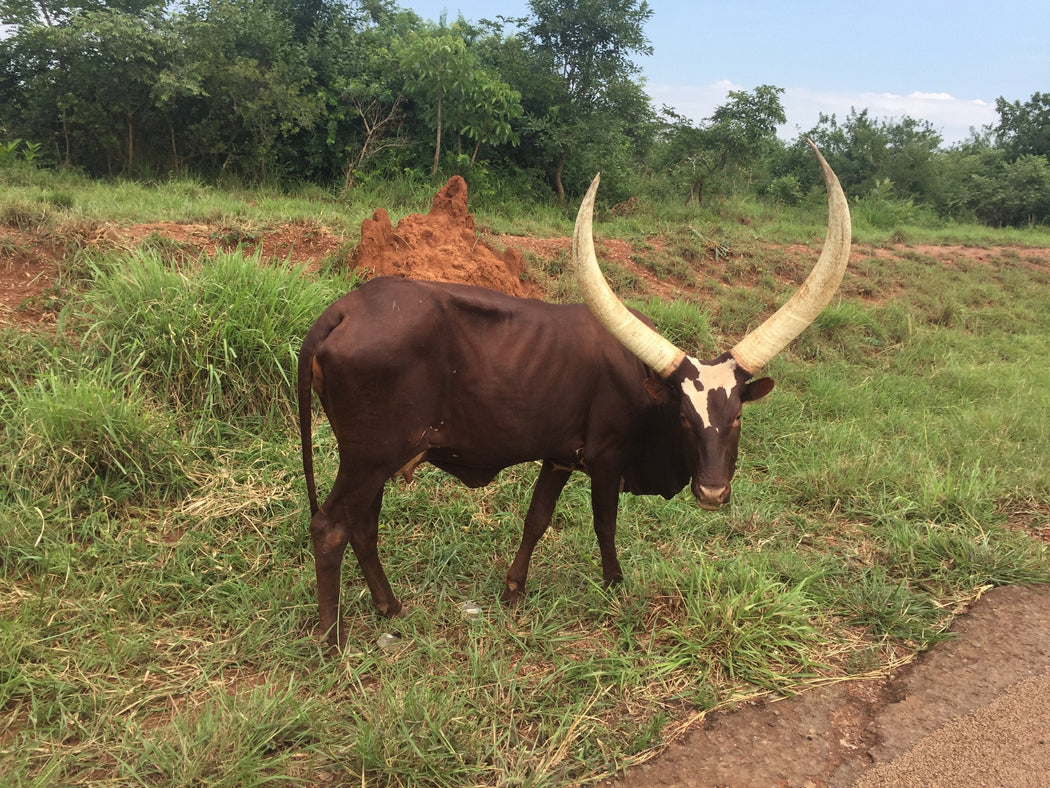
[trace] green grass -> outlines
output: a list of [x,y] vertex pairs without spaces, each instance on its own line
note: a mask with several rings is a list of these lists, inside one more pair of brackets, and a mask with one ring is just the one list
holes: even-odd
[[[623,497],[617,538],[627,582],[611,592],[602,589],[586,478],[571,480],[532,564],[529,595],[513,612],[498,603],[503,573],[517,545],[536,465],[507,469],[490,486],[472,491],[425,465],[412,485],[390,483],[382,511],[380,548],[392,582],[412,613],[394,622],[376,618],[352,558],[343,572],[349,640],[342,659],[324,654],[315,635],[314,574],[290,383],[298,342],[322,307],[354,283],[333,270],[311,275],[237,252],[199,260],[153,243],[133,252],[76,254],[64,269],[66,307],[56,328],[0,328],[0,418],[0,772],[11,785],[176,784],[556,785],[587,783],[642,758],[684,722],[759,692],[788,693],[829,678],[877,673],[943,638],[956,608],[988,585],[1050,581],[1046,548],[1031,535],[1047,525],[1050,490],[1050,273],[1008,250],[986,264],[944,266],[921,255],[861,261],[834,304],[769,370],[778,388],[748,411],[731,508],[702,513],[684,492],[672,500]],[[678,208],[664,222],[675,251],[647,247],[639,218],[610,220],[601,232],[634,240],[640,262],[656,272],[707,264],[703,254],[683,264],[699,230],[731,250],[732,280],[664,304],[622,282],[633,301],[688,349],[710,352],[763,316],[785,294],[795,264],[763,243],[767,227],[786,243],[820,237],[808,215],[769,209],[755,225],[723,225]],[[131,202],[144,199],[146,216],[228,215],[268,225],[299,214],[302,197],[257,204],[199,185],[103,185],[31,174],[0,205],[41,204],[50,222],[71,212],[139,221]],[[490,225],[525,232],[564,234],[572,217],[546,209],[525,222],[514,210]],[[319,487],[327,489],[335,473],[335,442],[323,422],[316,426]],[[377,644],[388,631],[401,635],[394,650]],[[467,601],[481,605],[479,617],[463,616]]]

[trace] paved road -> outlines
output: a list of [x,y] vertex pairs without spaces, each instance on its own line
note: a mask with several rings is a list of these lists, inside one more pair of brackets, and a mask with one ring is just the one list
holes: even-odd
[[702,786],[813,788],[977,787],[1012,788],[1050,786],[1050,591],[1045,587],[1007,587],[990,590],[954,623],[957,639],[943,643],[886,679],[839,684],[811,691],[785,701],[756,703],[729,714],[717,715],[651,763],[633,769],[613,784],[632,788]]

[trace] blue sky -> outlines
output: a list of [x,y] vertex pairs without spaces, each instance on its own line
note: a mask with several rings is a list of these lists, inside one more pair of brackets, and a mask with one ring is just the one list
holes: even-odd
[[[725,0],[721,2],[648,0],[653,14],[645,30],[655,54],[637,58],[655,106],[667,105],[697,122],[710,115],[731,90],[748,90],[765,83],[786,89],[782,98],[788,122],[779,132],[788,140],[813,126],[822,112],[844,119],[851,107],[866,108],[877,118],[899,118],[904,115],[929,121],[943,134],[946,145],[967,138],[970,128],[996,123],[995,98],[1026,101],[1036,92],[1050,92],[1050,0],[1001,0],[995,3],[966,0],[842,0],[838,2],[799,0]],[[446,11],[448,20],[528,16],[528,0],[397,0],[399,5],[435,22]]]

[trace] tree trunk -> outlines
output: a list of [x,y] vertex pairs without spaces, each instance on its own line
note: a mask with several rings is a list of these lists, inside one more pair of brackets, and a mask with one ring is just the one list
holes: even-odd
[[134,134],[132,113],[128,112],[126,117],[127,129],[127,174],[130,178],[133,173],[134,149]]
[[442,128],[442,92],[439,88],[437,100],[437,110],[435,150],[432,171],[432,178],[436,176],[439,168]]
[[64,165],[67,170],[71,168],[71,143],[66,112],[64,109],[61,122],[64,141]]
[[169,127],[172,155],[172,172],[178,172],[181,166],[177,151],[176,138],[173,123],[169,122]]
[[704,178],[701,178],[694,181],[691,185],[689,194],[685,202],[686,205],[698,205],[702,203],[703,196]]
[[568,151],[567,147],[563,147],[556,166],[554,174],[555,188],[559,206],[564,207],[567,203],[562,178],[565,163],[568,155]]

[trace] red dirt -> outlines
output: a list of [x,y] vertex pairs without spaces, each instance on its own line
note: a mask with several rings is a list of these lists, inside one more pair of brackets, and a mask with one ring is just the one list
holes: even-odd
[[[47,295],[57,284],[61,265],[73,248],[131,249],[146,244],[165,244],[191,254],[213,255],[218,251],[240,247],[248,252],[314,269],[351,243],[325,227],[308,222],[293,223],[274,228],[191,223],[161,222],[123,226],[105,222],[69,228],[75,237],[57,238],[47,231],[27,232],[0,226],[0,324],[27,324],[51,321],[55,316]],[[478,238],[473,217],[467,210],[467,185],[461,177],[455,176],[436,194],[429,214],[405,216],[394,229],[385,208],[376,209],[372,219],[363,221],[360,239],[351,257],[351,264],[369,276],[392,274],[422,279],[482,285],[516,296],[541,297],[540,288],[522,278],[525,266],[523,256],[508,236],[505,250],[500,253]]]
[[11,228],[0,228],[0,324],[25,324],[46,321],[54,318],[54,312],[49,309],[46,296],[57,280],[63,251],[44,240]]
[[477,238],[473,216],[467,210],[467,183],[459,176],[453,176],[436,195],[429,214],[405,216],[394,229],[384,208],[376,209],[372,219],[362,222],[361,239],[352,258],[353,265],[377,275],[395,274],[420,279],[480,285],[518,296],[540,296],[536,287],[520,280],[525,268],[521,252],[510,246],[500,255]]
[[[191,254],[213,255],[220,249],[242,248],[251,253],[315,269],[353,244],[353,239],[340,237],[324,226],[304,221],[276,227],[165,222],[121,226],[105,222],[75,227],[61,237],[46,231],[28,232],[0,226],[0,323],[26,324],[54,319],[49,292],[55,287],[60,267],[72,247],[131,249],[146,243],[166,243]],[[385,209],[377,208],[372,219],[363,221],[359,241],[350,256],[350,263],[369,276],[391,274],[423,279],[483,285],[516,296],[544,297],[541,288],[526,278],[523,251],[545,261],[568,257],[570,238],[531,238],[509,235],[487,236],[501,252],[479,237],[473,216],[468,212],[466,182],[454,175],[436,195],[428,214],[404,216],[394,228]],[[841,292],[868,300],[882,300],[893,296],[894,283],[871,284],[858,262],[916,255],[956,268],[987,264],[1006,253],[1014,255],[1020,264],[1046,272],[1050,264],[1042,251],[1018,247],[912,246],[876,247],[855,245]],[[644,290],[666,299],[708,288],[718,280],[746,286],[758,272],[737,264],[730,275],[727,260],[704,259],[691,282],[659,275],[634,260],[639,251],[623,240],[597,238],[596,245],[600,259],[628,271]],[[805,274],[817,251],[806,244],[778,247],[777,277],[788,279]],[[663,250],[662,239],[647,239],[646,248]]]

